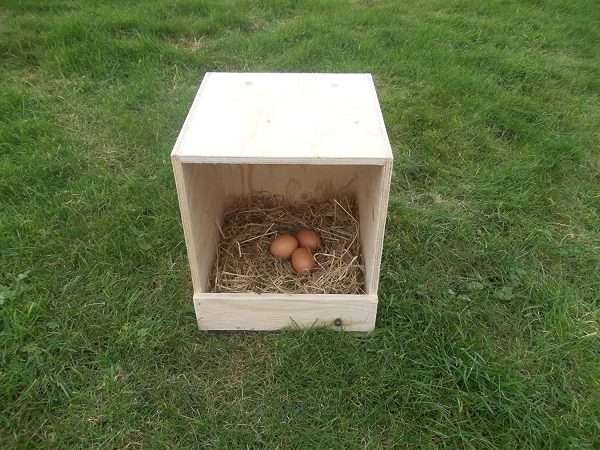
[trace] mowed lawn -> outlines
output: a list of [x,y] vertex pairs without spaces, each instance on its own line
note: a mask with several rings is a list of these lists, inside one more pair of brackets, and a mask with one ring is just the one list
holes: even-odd
[[[2,0],[0,8],[0,448],[483,448],[600,448],[600,6],[597,1],[255,1],[70,1]],[[323,330],[221,333],[197,331],[191,299],[191,284],[169,154],[202,77],[206,71],[366,72],[373,73],[395,157],[383,261],[377,327],[370,335]]]

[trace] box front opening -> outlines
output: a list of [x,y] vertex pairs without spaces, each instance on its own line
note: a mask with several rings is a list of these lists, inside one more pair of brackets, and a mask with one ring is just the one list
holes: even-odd
[[[217,255],[208,282],[208,291],[214,293],[229,293],[332,294],[359,295],[364,293],[364,266],[360,248],[360,235],[358,210],[355,200],[350,198],[328,199],[313,198],[304,202],[290,202],[278,195],[263,192],[259,195],[233,198],[226,203],[217,250]],[[303,229],[316,232],[320,241],[312,256],[307,255],[302,265],[309,264],[314,261],[315,267],[310,274],[295,272],[294,265],[300,263],[289,257],[279,258],[271,254],[270,247],[276,237],[284,235],[294,235]],[[296,265],[297,270],[304,270]]]
[[360,224],[360,249],[365,269],[364,293],[369,294],[377,293],[377,276],[379,265],[379,255],[377,251],[382,207],[381,188],[383,181],[383,166],[335,165],[216,164],[183,164],[183,173],[185,189],[184,195],[188,210],[192,236],[192,245],[188,242],[193,283],[195,293],[209,292],[209,278],[215,259],[220,234],[219,229],[223,222],[224,206],[236,198],[271,195],[280,196],[290,203],[304,203],[313,201],[349,198],[356,200]]

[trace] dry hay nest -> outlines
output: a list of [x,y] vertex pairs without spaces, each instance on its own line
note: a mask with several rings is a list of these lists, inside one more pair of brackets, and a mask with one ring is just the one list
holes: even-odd
[[[225,206],[223,222],[219,230],[221,235],[216,258],[209,282],[209,292],[232,293],[254,292],[261,293],[315,294],[364,294],[364,269],[360,249],[358,211],[355,201],[347,198],[335,200],[312,200],[305,203],[291,203],[278,196],[256,196],[233,200]],[[321,236],[321,245],[315,252],[316,267],[312,273],[301,275],[293,271],[289,260],[278,260],[269,253],[269,246],[276,236],[283,233],[294,234],[301,229],[313,229]]]

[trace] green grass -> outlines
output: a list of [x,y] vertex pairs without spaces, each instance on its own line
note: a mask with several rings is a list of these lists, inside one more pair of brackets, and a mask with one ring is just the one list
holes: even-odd
[[[132,2],[2,0],[0,14],[0,448],[98,448],[246,448],[600,448],[600,182],[600,10],[596,1],[508,1],[198,2],[189,0]],[[318,330],[274,333],[205,333],[196,330],[191,299],[191,286],[169,154],[204,71],[311,71],[370,72],[374,75],[395,156],[376,331],[367,335]]]

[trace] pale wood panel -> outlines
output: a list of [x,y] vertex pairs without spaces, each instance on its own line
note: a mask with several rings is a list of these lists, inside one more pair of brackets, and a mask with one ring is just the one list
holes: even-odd
[[385,228],[388,211],[389,196],[391,183],[393,164],[393,160],[388,160],[384,166],[379,181],[379,204],[377,225],[376,229],[372,271],[374,275],[369,293],[377,293],[379,284],[381,263],[382,257],[385,234]]
[[376,294],[378,286],[386,217],[389,192],[389,185],[391,173],[391,163],[381,166],[362,166],[357,191],[357,200],[359,209],[361,248],[365,266],[365,280],[366,292]]
[[175,160],[174,165],[177,183],[182,219],[194,289],[195,293],[206,291],[208,278],[216,253],[216,249],[219,233],[217,224],[221,222],[224,202],[221,178],[217,167],[210,164],[182,164]]
[[359,185],[357,191],[357,200],[359,212],[360,224],[360,231],[361,251],[365,267],[365,291],[369,294],[377,292],[373,290],[373,280],[378,275],[373,272],[374,267],[375,249],[375,241],[377,234],[379,201],[376,195],[378,192],[378,186],[377,179],[379,176],[378,166],[368,167],[362,167]]
[[281,73],[207,73],[190,111],[174,152],[185,162],[271,163],[350,164],[382,164],[392,156],[371,74],[303,74]]
[[185,182],[182,165],[177,156],[172,154],[172,165],[175,179],[182,224],[190,268],[193,286],[195,291],[200,289],[201,284],[199,276],[198,263],[195,257],[196,252],[195,250],[190,214],[190,207],[188,203],[188,188]]
[[377,307],[377,295],[295,295],[271,294],[194,294],[194,302],[199,328],[205,330],[276,330],[287,327],[297,327],[330,326],[348,331],[370,331],[374,329]]
[[325,199],[338,198],[345,195],[354,196],[360,172],[360,166],[326,166],[304,165],[260,165],[238,164],[224,164],[220,166],[226,197],[248,196],[262,192],[284,196],[288,200],[294,202],[303,202],[315,198]]
[[279,164],[308,164],[317,166],[354,165],[384,165],[387,160],[386,158],[372,157],[350,157],[346,158],[334,156],[327,158],[288,157],[282,152],[280,157],[217,157],[209,157],[190,155],[182,155],[180,158],[182,162],[187,163],[236,164],[270,164],[274,165]]

